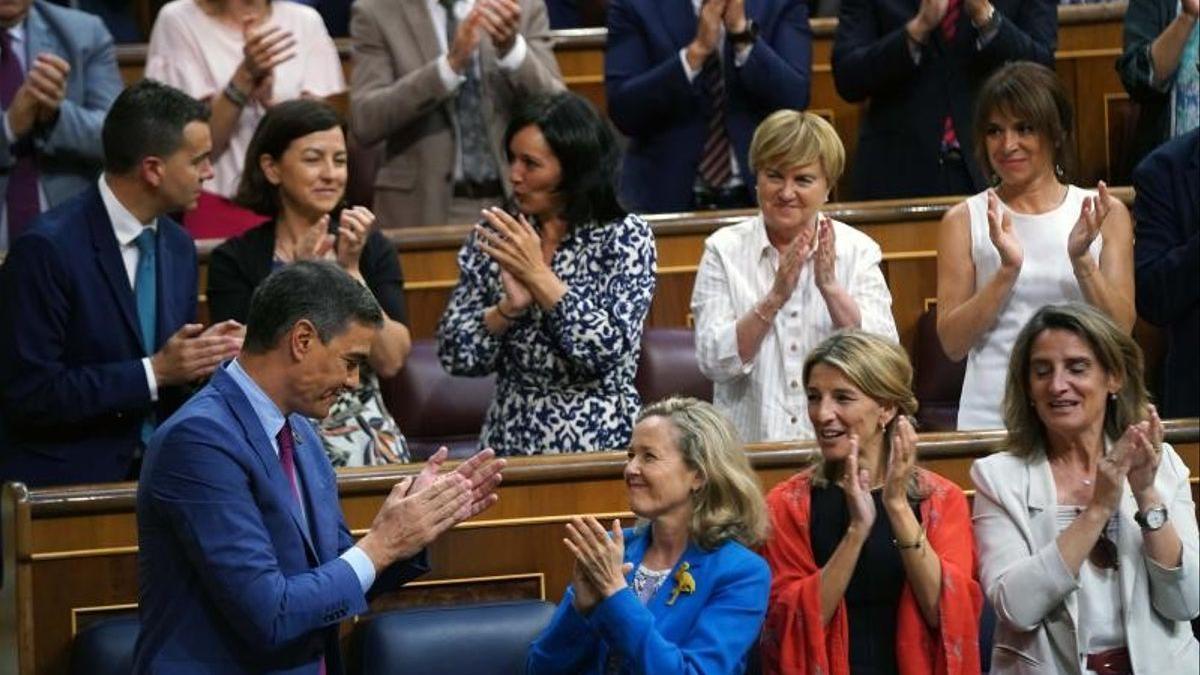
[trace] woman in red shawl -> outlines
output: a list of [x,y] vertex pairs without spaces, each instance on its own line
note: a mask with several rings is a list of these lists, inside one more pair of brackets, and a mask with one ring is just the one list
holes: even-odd
[[911,391],[912,369],[904,351],[896,344],[856,329],[833,334],[810,353],[802,367],[810,416],[822,455],[816,466],[774,487],[767,498],[774,531],[763,551],[773,573],[770,602],[762,640],[765,673],[838,675],[851,673],[952,674],[979,673],[978,618],[983,599],[974,574],[973,540],[968,505],[962,490],[943,477],[916,467],[916,435],[909,418],[918,405]]

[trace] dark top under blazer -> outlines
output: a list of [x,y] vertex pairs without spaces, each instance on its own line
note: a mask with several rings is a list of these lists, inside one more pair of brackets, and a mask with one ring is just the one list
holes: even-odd
[[[144,417],[153,411],[161,422],[184,401],[186,389],[160,386],[158,404],[152,403],[142,360],[145,356],[134,295],[111,223],[96,184],[56,208],[41,214],[12,246],[0,275],[0,383],[3,418],[0,422],[0,481],[17,480],[32,486],[121,481],[128,477]],[[194,243],[182,228],[167,217],[157,219],[157,332],[153,343],[157,350],[184,324],[195,320],[197,296],[197,263]]]
[[[275,243],[275,223],[268,221],[236,237],[229,239],[214,249],[210,260],[206,291],[211,321],[217,322],[229,319],[245,322],[249,312],[250,302],[254,288],[273,271]],[[395,247],[377,228],[369,233],[360,256],[360,270],[365,281],[387,315],[394,320],[407,324],[407,311],[403,288],[404,281]]]
[[983,81],[1006,61],[1031,60],[1053,68],[1057,34],[1057,6],[1049,0],[992,0],[1000,19],[999,31],[982,50],[977,48],[978,33],[964,9],[957,21],[955,39],[947,45],[940,30],[935,28],[921,52],[921,63],[915,66],[909,50],[905,25],[917,12],[920,0],[843,0],[832,53],[834,83],[840,96],[853,104],[870,99],[864,110],[853,167],[852,198],[862,200],[936,195],[941,189],[939,157],[944,116],[951,113],[966,165],[977,190],[985,188],[984,176],[974,158],[972,122],[975,101]]
[[[695,38],[698,19],[689,0],[611,0],[607,6],[608,36],[605,58],[605,82],[608,112],[616,126],[630,139],[621,173],[620,192],[624,207],[633,212],[665,212],[692,209],[693,188],[707,134],[710,99],[700,76],[688,82],[678,53]],[[808,106],[811,74],[811,38],[807,3],[797,0],[746,0],[746,14],[760,29],[746,62],[738,68],[734,64],[734,47],[726,38],[723,63],[727,103],[725,127],[748,190],[755,182],[749,170],[748,149],[755,128],[767,115],[781,108],[803,109]]]

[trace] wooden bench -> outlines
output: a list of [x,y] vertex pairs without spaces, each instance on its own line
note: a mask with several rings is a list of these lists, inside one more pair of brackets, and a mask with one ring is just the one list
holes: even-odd
[[[135,483],[121,483],[31,490],[14,483],[4,487],[0,509],[4,540],[4,577],[0,595],[0,673],[53,675],[65,672],[72,636],[91,621],[135,610],[137,597]],[[511,598],[559,598],[569,580],[572,559],[561,543],[563,524],[574,514],[629,518],[622,473],[624,458],[622,453],[596,453],[513,459],[505,474],[498,506],[452,530],[430,548],[434,573],[394,594],[383,597],[371,606],[376,611],[404,604]],[[999,431],[921,435],[922,463],[967,488],[970,461],[994,451],[1003,441]],[[339,480],[341,503],[349,526],[356,535],[363,534],[394,481],[419,467],[402,466],[340,471]],[[765,490],[809,464],[814,454],[812,443],[757,445],[747,449]],[[1195,486],[1200,465],[1200,419],[1168,421],[1167,436],[1188,463]]]

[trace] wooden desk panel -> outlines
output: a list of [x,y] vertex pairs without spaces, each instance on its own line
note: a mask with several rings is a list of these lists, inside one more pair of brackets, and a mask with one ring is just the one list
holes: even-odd
[[[4,578],[0,594],[0,673],[53,674],[66,672],[72,635],[90,621],[134,609],[137,595],[136,562],[135,483],[123,483],[28,491],[21,487],[7,485],[3,492]],[[557,602],[569,580],[572,559],[561,543],[563,524],[574,514],[629,518],[622,479],[623,455],[617,452],[513,459],[500,492],[502,501],[482,516],[457,526],[430,548],[435,572],[399,592],[372,604],[373,611],[405,604],[540,596]],[[998,431],[921,435],[922,464],[969,488],[969,462],[996,449],[1003,438]],[[339,471],[339,491],[347,523],[357,535],[364,532],[393,482],[417,467],[380,467]],[[811,443],[754,446],[748,451],[765,490],[807,465],[812,457]],[[1169,421],[1168,437],[1189,464],[1194,484],[1200,468],[1200,419]]]

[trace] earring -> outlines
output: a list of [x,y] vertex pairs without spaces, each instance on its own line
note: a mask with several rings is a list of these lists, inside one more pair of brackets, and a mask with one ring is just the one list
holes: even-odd
[[1065,172],[1063,168],[1060,164],[1056,162],[1054,167],[1055,173],[1058,178],[1062,178],[1064,176]]
[[1110,392],[1108,395],[1108,401],[1115,404],[1117,401],[1117,394],[1114,392]]

